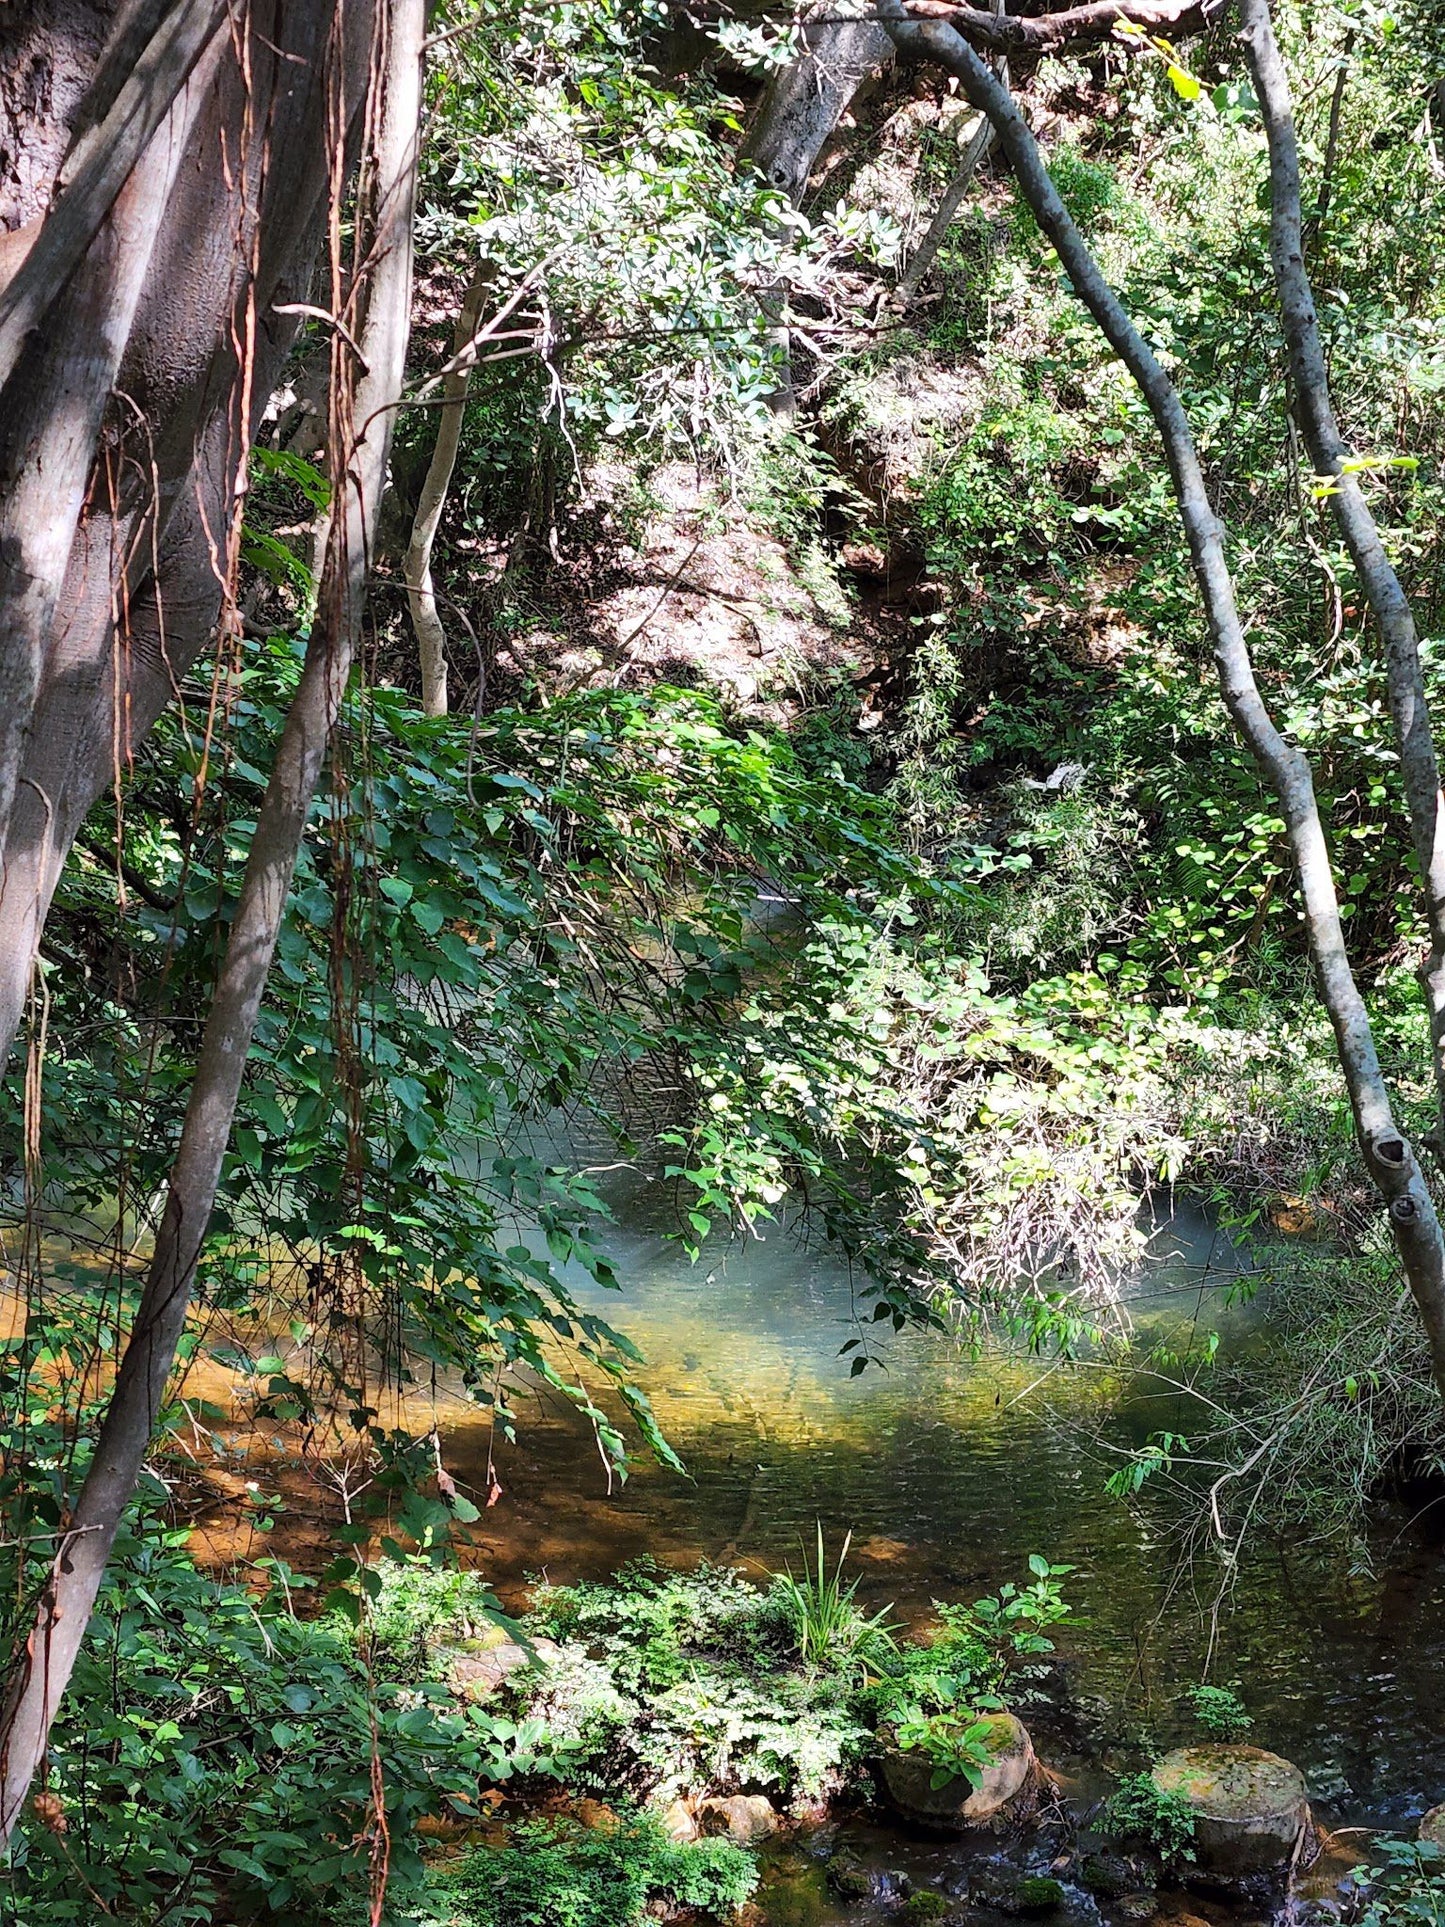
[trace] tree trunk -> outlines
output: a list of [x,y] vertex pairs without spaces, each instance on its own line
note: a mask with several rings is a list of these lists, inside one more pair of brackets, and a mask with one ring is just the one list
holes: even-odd
[[[1445,1160],[1445,805],[1415,626],[1407,597],[1382,542],[1354,463],[1355,452],[1342,434],[1334,412],[1326,362],[1304,251],[1299,160],[1288,77],[1273,32],[1268,0],[1241,0],[1242,36],[1261,107],[1270,152],[1271,254],[1282,310],[1294,404],[1317,475],[1331,482],[1327,498],[1342,538],[1350,554],[1385,647],[1390,704],[1413,843],[1423,892],[1430,950],[1418,970],[1429,1017],[1437,1107],[1436,1154]],[[1338,87],[1331,113],[1331,148],[1338,138]]]
[[1123,308],[1058,195],[1036,144],[1011,95],[970,45],[947,25],[910,22],[898,0],[880,0],[880,10],[901,49],[936,61],[959,79],[967,99],[993,123],[1024,200],[1053,246],[1077,294],[1143,393],[1161,435],[1211,635],[1221,691],[1230,716],[1280,802],[1298,872],[1308,936],[1324,1005],[1331,1021],[1364,1162],[1388,1210],[1397,1248],[1425,1330],[1434,1377],[1445,1397],[1445,1243],[1435,1205],[1408,1142],[1396,1129],[1367,1011],[1348,960],[1334,880],[1308,759],[1281,736],[1259,692],[1224,550],[1222,528],[1210,505],[1189,422],[1173,384]]
[[[409,609],[418,644],[422,681],[423,709],[426,716],[439,717],[448,714],[448,676],[445,629],[439,616],[431,566],[433,546],[447,498],[460,441],[473,364],[469,358],[444,377],[437,437],[421,492],[404,566]],[[453,362],[463,356],[477,334],[482,303],[494,273],[491,262],[480,262],[476,268],[464,296],[455,331]]]
[[887,31],[873,19],[841,20],[829,0],[820,0],[802,24],[804,52],[770,77],[740,151],[740,158],[750,160],[769,182],[796,203],[801,200],[819,153],[863,84],[893,63],[894,45]]
[[896,299],[900,307],[906,307],[915,299],[943,244],[976,173],[994,143],[995,135],[991,123],[984,117],[969,143],[955,173],[947,185],[923,238],[909,260],[898,286]]
[[[154,1256],[86,1479],[56,1556],[29,1638],[14,1665],[0,1730],[0,1838],[9,1838],[45,1752],[48,1730],[85,1633],[117,1527],[144,1461],[187,1312],[247,1057],[304,827],[359,635],[372,530],[379,507],[395,405],[400,395],[409,319],[425,0],[395,0],[378,12],[381,46],[374,69],[367,231],[356,255],[366,270],[345,304],[359,338],[362,373],[353,390],[352,348],[338,333],[333,345],[333,529],[319,612],[258,819],[202,1043]],[[331,190],[338,203],[344,187],[339,156],[333,152]]]
[[[248,37],[238,44],[223,24],[69,276],[56,285],[0,399],[0,676],[9,722],[9,804],[0,808],[0,1067],[6,1062],[28,995],[41,929],[71,841],[98,794],[123,776],[134,752],[217,630],[229,540],[239,508],[252,432],[294,340],[295,321],[274,308],[308,295],[326,190],[330,118],[339,101],[343,133],[367,82],[370,0],[344,10],[251,0]],[[0,133],[22,185],[3,208],[20,233],[36,231],[85,93],[83,70],[108,27],[102,10],[30,1],[0,57]],[[66,123],[21,113],[22,76],[38,64],[57,76],[49,98]],[[54,26],[59,16],[79,22],[68,40]]]

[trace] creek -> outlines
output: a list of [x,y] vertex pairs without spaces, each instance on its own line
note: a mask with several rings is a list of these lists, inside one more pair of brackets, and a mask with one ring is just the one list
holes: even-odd
[[[444,1413],[446,1462],[460,1480],[484,1490],[490,1450],[503,1494],[475,1531],[482,1561],[505,1596],[519,1596],[528,1573],[601,1578],[643,1552],[666,1562],[724,1561],[756,1574],[797,1561],[820,1521],[831,1555],[851,1532],[850,1565],[870,1606],[892,1603],[901,1619],[923,1618],[933,1597],[972,1598],[1024,1576],[1031,1552],[1075,1567],[1066,1587],[1079,1617],[1057,1641],[1071,1696],[1094,1713],[1107,1742],[1087,1760],[1058,1761],[1085,1796],[1101,1788],[1142,1721],[1166,1744],[1187,1736],[1177,1696],[1200,1677],[1237,1685],[1255,1722],[1251,1739],[1294,1760],[1306,1773],[1320,1818],[1331,1824],[1405,1829],[1445,1793],[1445,1559],[1421,1520],[1402,1511],[1381,1518],[1367,1562],[1298,1542],[1249,1544],[1229,1583],[1209,1552],[1183,1565],[1174,1533],[1103,1489],[1118,1449],[1199,1417],[1157,1381],[1088,1363],[1062,1368],[996,1351],[974,1358],[945,1335],[913,1330],[879,1343],[880,1362],[854,1377],[840,1347],[857,1332],[853,1283],[839,1259],[778,1227],[691,1264],[665,1232],[665,1189],[624,1168],[601,1178],[615,1220],[604,1242],[626,1286],[621,1297],[576,1284],[581,1296],[639,1343],[648,1361],[638,1375],[690,1477],[641,1459],[625,1485],[609,1487],[593,1439],[576,1415],[538,1393],[511,1446],[456,1401]],[[1267,1302],[1239,1303],[1240,1258],[1199,1210],[1182,1205],[1153,1226],[1149,1260],[1125,1286],[1129,1317],[1152,1332],[1219,1329],[1226,1347],[1268,1344]]]

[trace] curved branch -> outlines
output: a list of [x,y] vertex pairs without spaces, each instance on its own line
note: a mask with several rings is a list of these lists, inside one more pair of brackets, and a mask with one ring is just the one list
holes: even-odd
[[1346,1083],[1363,1160],[1387,1210],[1404,1270],[1423,1323],[1436,1382],[1445,1398],[1445,1240],[1431,1195],[1407,1140],[1397,1130],[1365,1005],[1348,958],[1330,858],[1307,758],[1282,736],[1260,694],[1224,551],[1223,530],[1211,507],[1187,415],[1172,382],[1120,303],[1057,192],[1039,149],[1011,95],[972,46],[949,26],[911,21],[898,0],[880,0],[897,45],[956,74],[969,101],[988,116],[1013,167],[1020,193],[1051,243],[1073,287],[1142,392],[1161,436],[1211,636],[1222,695],[1230,717],[1280,802],[1297,868],[1311,953]]
[[1156,31],[1167,28],[1179,34],[1201,31],[1222,10],[1223,0],[1096,0],[1055,13],[999,14],[946,0],[910,0],[908,15],[917,19],[942,20],[972,46],[998,54],[1042,54],[1110,38],[1122,21]]
[[[1418,971],[1429,1016],[1438,1117],[1437,1155],[1445,1156],[1445,801],[1414,622],[1408,598],[1388,556],[1363,489],[1355,455],[1335,416],[1325,355],[1305,257],[1300,168],[1289,82],[1273,30],[1268,0],[1241,0],[1242,37],[1260,105],[1270,152],[1271,256],[1279,294],[1296,410],[1316,473],[1329,481],[1327,498],[1340,534],[1350,554],[1385,647],[1389,698],[1413,843],[1424,895],[1430,951]],[[1332,111],[1332,141],[1336,132],[1338,91]]]
[[465,358],[477,332],[482,302],[495,270],[492,261],[479,261],[465,293],[454,334],[454,352],[445,377],[437,437],[421,492],[404,564],[404,575],[410,615],[417,640],[422,678],[423,712],[436,718],[448,714],[446,635],[438,610],[431,566],[433,548],[457,458],[474,358]]

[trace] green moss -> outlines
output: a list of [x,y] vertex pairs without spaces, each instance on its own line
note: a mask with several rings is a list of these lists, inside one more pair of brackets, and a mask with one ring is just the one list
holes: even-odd
[[920,1890],[910,1896],[898,1914],[898,1919],[909,1927],[924,1927],[925,1923],[938,1922],[947,1916],[951,1909],[951,1903],[947,1896],[932,1890]]
[[1027,1916],[1037,1916],[1052,1912],[1061,1906],[1065,1898],[1064,1889],[1058,1881],[1050,1877],[1030,1876],[1020,1881],[1015,1891],[1015,1899],[1019,1912]]

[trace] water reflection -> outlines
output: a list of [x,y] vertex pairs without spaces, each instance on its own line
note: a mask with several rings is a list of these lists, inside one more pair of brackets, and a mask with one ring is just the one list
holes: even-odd
[[[1063,1643],[1076,1692],[1169,1724],[1178,1688],[1199,1677],[1213,1638],[1212,1678],[1240,1681],[1259,1739],[1304,1767],[1327,1815],[1400,1824],[1445,1794],[1445,1567],[1430,1550],[1402,1541],[1370,1580],[1296,1545],[1255,1549],[1217,1611],[1218,1566],[1179,1573],[1172,1543],[1103,1490],[1108,1451],[1167,1421],[1158,1385],[1127,1386],[1103,1361],[1070,1369],[996,1355],[971,1358],[938,1334],[910,1332],[881,1346],[881,1363],[854,1377],[839,1348],[858,1331],[854,1284],[833,1256],[803,1247],[782,1228],[694,1267],[659,1235],[658,1189],[624,1173],[611,1191],[619,1222],[607,1241],[626,1293],[588,1296],[643,1346],[648,1362],[640,1376],[692,1479],[647,1464],[609,1495],[592,1441],[572,1417],[541,1399],[515,1447],[496,1447],[504,1495],[478,1534],[484,1558],[505,1587],[532,1571],[601,1576],[640,1551],[679,1561],[703,1556],[776,1569],[820,1520],[833,1545],[850,1529],[868,1598],[920,1613],[934,1595],[968,1595],[1020,1575],[1034,1550],[1078,1568],[1070,1588],[1085,1617]],[[1130,1288],[1134,1321],[1181,1339],[1194,1330],[1223,1327],[1234,1344],[1250,1342],[1260,1308],[1237,1297],[1242,1258],[1202,1213],[1179,1211],[1156,1225],[1155,1261]],[[487,1428],[452,1406],[447,1417],[447,1463],[480,1489],[491,1439]],[[1094,1442],[1101,1411],[1132,1389],[1102,1446]]]

